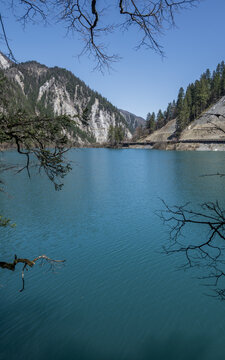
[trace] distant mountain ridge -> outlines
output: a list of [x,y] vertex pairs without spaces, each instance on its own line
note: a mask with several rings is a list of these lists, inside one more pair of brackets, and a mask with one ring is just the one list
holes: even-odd
[[7,79],[4,92],[9,104],[12,108],[25,110],[31,114],[52,116],[63,115],[67,115],[73,119],[77,128],[76,141],[81,144],[93,142],[102,143],[107,142],[108,132],[110,125],[115,126],[121,126],[124,130],[126,136],[129,140],[132,135],[125,118],[118,109],[98,93],[90,89],[87,85],[68,70],[56,67],[50,68],[35,61],[30,61],[23,63],[17,64],[8,59],[8,58],[0,52],[0,71]]
[[141,126],[145,127],[146,123],[145,119],[130,112],[125,110],[119,109],[120,112],[124,117],[129,127],[131,132],[134,133],[135,129],[140,126]]

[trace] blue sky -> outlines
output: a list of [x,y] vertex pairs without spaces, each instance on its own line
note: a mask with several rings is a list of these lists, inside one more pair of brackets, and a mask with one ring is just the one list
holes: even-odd
[[[11,16],[10,12],[4,14],[5,25],[11,46],[18,61],[35,60],[48,66],[57,66],[65,68],[71,71],[93,89],[99,92],[116,106],[134,113],[145,118],[147,113],[153,111],[157,112],[160,107],[163,111],[169,102],[176,98],[178,91],[181,86],[185,88],[191,82],[195,81],[207,67],[211,70],[215,69],[218,63],[225,59],[225,0],[202,0],[198,7],[186,10],[176,15],[176,28],[165,31],[165,35],[160,38],[160,42],[164,47],[166,57],[163,59],[153,51],[141,49],[140,51],[134,51],[136,34],[132,32],[123,34],[118,33],[111,37],[110,49],[116,50],[123,59],[113,65],[114,70],[109,73],[102,74],[93,70],[94,64],[91,59],[83,56],[80,60],[76,57],[82,47],[78,37],[65,37],[65,29],[60,24],[48,26],[27,25],[25,29]],[[1,49],[4,51],[3,43]]]

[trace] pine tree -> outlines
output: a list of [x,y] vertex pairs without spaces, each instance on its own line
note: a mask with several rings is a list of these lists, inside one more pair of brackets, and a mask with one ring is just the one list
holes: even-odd
[[185,97],[183,101],[182,107],[179,112],[179,115],[177,116],[176,127],[176,134],[179,136],[186,126],[188,125],[190,116],[190,106],[189,108],[187,97]]
[[218,71],[215,72],[214,70],[213,74],[212,81],[211,98],[210,96],[211,103],[213,103],[219,99],[221,93],[220,88],[221,90],[221,83],[220,72],[219,74],[220,67],[219,67]]
[[200,80],[197,84],[197,91],[196,98],[198,105],[199,114],[206,108],[210,97],[210,85],[207,80],[205,74],[203,74],[200,79]]
[[209,69],[207,69],[205,73],[205,76],[208,82],[211,83],[211,73]]
[[146,117],[146,128],[148,131],[148,133],[150,129],[150,125],[151,113],[148,113]]
[[109,126],[108,135],[108,142],[112,145],[114,144],[115,140],[115,133],[113,125],[111,125]]
[[149,131],[151,133],[155,131],[156,127],[155,113],[153,112],[150,118]]
[[221,79],[221,83],[220,90],[221,96],[224,96],[225,94],[225,69],[224,67]]
[[178,117],[181,110],[182,110],[184,98],[184,90],[182,86],[179,90],[177,101],[176,105],[177,115]]
[[176,102],[177,101],[173,100],[171,108],[171,117],[173,120],[176,116],[176,112],[177,110],[176,107]]
[[158,130],[159,129],[162,128],[165,124],[165,119],[161,109],[158,111],[156,122],[156,126]]
[[170,102],[167,107],[166,114],[166,123],[168,122],[174,118],[174,108],[172,103]]

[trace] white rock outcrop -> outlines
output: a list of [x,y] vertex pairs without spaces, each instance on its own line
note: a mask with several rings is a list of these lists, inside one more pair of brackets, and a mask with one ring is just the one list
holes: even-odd
[[1,52],[0,55],[0,68],[4,70],[8,69],[10,66],[10,61],[8,60],[7,59]]

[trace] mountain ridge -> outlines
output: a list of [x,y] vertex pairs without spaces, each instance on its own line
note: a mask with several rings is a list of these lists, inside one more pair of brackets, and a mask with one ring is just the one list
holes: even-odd
[[119,110],[120,112],[125,118],[132,133],[134,133],[135,129],[140,126],[146,127],[146,123],[145,119],[130,112],[126,110],[120,109]]
[[76,141],[81,144],[95,142],[101,144],[107,142],[108,137],[108,133],[110,126],[122,126],[127,140],[132,137],[131,132],[125,118],[115,106],[110,103],[107,99],[95,91],[91,90],[86,84],[71,72],[65,69],[57,67],[50,68],[35,61],[29,61],[17,64],[8,59],[8,58],[0,52],[0,66],[1,74],[7,78],[7,89],[12,89],[6,93],[11,107],[23,109],[32,114],[52,116],[66,115],[73,119],[77,127],[83,134],[83,140],[77,133]]

